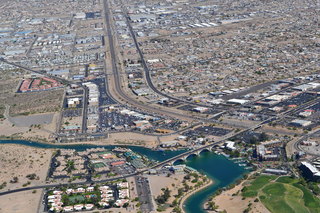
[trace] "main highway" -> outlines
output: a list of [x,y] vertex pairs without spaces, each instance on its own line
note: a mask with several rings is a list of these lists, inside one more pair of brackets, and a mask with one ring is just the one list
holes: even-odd
[[[164,115],[181,118],[187,118],[193,120],[200,120],[199,118],[195,118],[191,116],[159,108],[149,105],[145,105],[134,99],[130,97],[122,90],[119,70],[118,70],[115,50],[113,37],[112,32],[112,28],[110,18],[110,9],[107,2],[103,0],[103,5],[104,9],[106,26],[106,33],[108,37],[111,58],[111,62],[114,81],[114,88],[118,95],[132,105],[145,110],[158,113]],[[285,118],[288,114],[298,112],[294,109],[281,114],[276,117],[272,117],[248,128],[238,132],[234,132],[224,137],[219,140],[201,147],[185,152],[174,157],[161,162],[149,168],[143,169],[131,174],[110,178],[97,181],[85,181],[73,183],[74,184],[84,184],[99,183],[125,178],[135,176],[139,174],[143,173],[153,168],[158,168],[175,161],[181,159],[190,155],[211,147],[218,145],[231,138],[241,134],[248,131],[254,130],[268,123]],[[71,183],[61,183],[59,184],[46,184],[37,186],[33,186],[1,192],[0,191],[0,196],[12,193],[30,190],[45,188],[57,187],[69,185]],[[304,104],[298,107],[299,110],[310,106],[320,100],[318,97],[317,99]],[[21,68],[29,70],[28,68],[22,67]],[[21,66],[19,65],[12,64],[16,66]],[[7,63],[9,62],[3,61]],[[205,119],[202,120],[206,121]]]
[[213,122],[204,118],[193,116],[188,115],[184,113],[177,112],[172,110],[154,106],[142,103],[139,101],[131,97],[123,91],[121,83],[121,75],[117,65],[117,60],[114,39],[112,30],[113,28],[111,22],[111,16],[110,18],[111,11],[109,7],[108,2],[105,0],[103,3],[105,17],[105,21],[106,25],[105,28],[108,39],[110,58],[106,63],[111,63],[112,69],[112,74],[114,75],[109,75],[109,77],[113,81],[107,85],[109,86],[113,83],[114,87],[109,89],[110,92],[114,91],[116,94],[114,98],[120,97],[128,103],[133,106],[151,113],[156,113],[163,116],[168,116],[173,118],[177,118],[183,120],[192,121]]

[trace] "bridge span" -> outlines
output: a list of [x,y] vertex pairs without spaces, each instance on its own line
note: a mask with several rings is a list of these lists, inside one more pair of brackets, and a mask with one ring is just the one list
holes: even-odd
[[261,127],[262,125],[272,121],[275,119],[273,117],[268,119],[241,131],[231,133],[223,137],[219,140],[208,144],[203,146],[183,153],[161,162],[149,168],[150,169],[154,169],[168,165],[172,165],[179,161],[186,161],[189,157],[193,156],[197,156],[206,151],[214,151],[216,146],[220,145],[229,139],[236,136],[248,131],[254,130]]

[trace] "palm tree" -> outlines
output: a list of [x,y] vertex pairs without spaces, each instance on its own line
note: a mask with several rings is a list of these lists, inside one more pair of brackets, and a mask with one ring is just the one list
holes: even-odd
[[209,201],[208,204],[208,209],[212,210],[216,210],[218,207],[215,203],[214,201]]

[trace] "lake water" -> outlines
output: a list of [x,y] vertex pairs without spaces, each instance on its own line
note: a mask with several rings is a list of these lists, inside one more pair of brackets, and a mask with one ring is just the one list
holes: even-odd
[[203,204],[216,190],[224,187],[235,182],[237,179],[241,178],[246,171],[244,168],[239,166],[232,161],[221,155],[214,154],[209,152],[204,152],[199,156],[193,158],[186,162],[186,165],[196,169],[200,172],[204,173],[215,182],[206,188],[196,193],[187,199],[184,204],[184,210],[188,213],[200,213],[207,212],[203,210]]

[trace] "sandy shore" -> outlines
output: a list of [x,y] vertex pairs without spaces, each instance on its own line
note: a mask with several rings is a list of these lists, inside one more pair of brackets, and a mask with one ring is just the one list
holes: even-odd
[[[153,198],[155,199],[158,196],[162,194],[162,188],[167,188],[171,191],[170,193],[171,195],[168,200],[167,203],[171,204],[175,199],[174,195],[178,194],[178,189],[182,187],[183,186],[182,182],[184,178],[185,174],[174,174],[169,177],[161,175],[154,176],[152,175],[148,176],[149,181]],[[171,208],[167,208],[161,212],[165,213],[171,213],[173,209],[173,208],[169,207]]]
[[268,209],[260,202],[254,202],[254,198],[247,198],[243,200],[242,201],[241,190],[245,184],[246,184],[247,180],[243,180],[240,184],[235,186],[234,188],[224,191],[219,195],[214,198],[213,200],[218,207],[219,210],[225,210],[229,213],[237,213],[242,212],[247,208],[250,203],[252,204],[250,212],[255,213],[270,213]]
[[[156,142],[155,144],[155,142],[145,145],[145,143],[136,142],[128,143],[122,143],[111,141],[104,140],[88,141],[79,142],[61,143],[55,143],[46,141],[32,140],[34,139],[27,140],[29,139],[14,138],[10,139],[6,138],[2,138],[1,140],[24,140],[42,143],[45,144],[50,144],[60,146],[58,145],[65,146],[71,145],[69,146],[78,145],[87,145],[106,146],[131,146],[142,147],[150,149],[154,149],[158,147]],[[174,150],[185,149],[187,148],[182,146],[175,149],[167,149],[170,150]],[[57,147],[53,149],[59,149],[59,147]],[[132,134],[138,134],[136,133],[129,133]],[[114,133],[117,134],[121,134],[119,133]]]
[[209,180],[202,186],[201,187],[189,192],[189,193],[184,196],[181,198],[179,206],[183,213],[184,211],[185,213],[183,206],[185,205],[183,205],[184,203],[189,197],[205,188],[214,183],[213,182],[211,179],[207,179]]
[[[107,139],[103,139],[92,141],[73,142],[65,143],[55,143],[50,136],[51,133],[42,129],[31,128],[31,132],[29,127],[13,127],[5,121],[0,121],[0,136],[3,136],[1,140],[24,140],[50,144],[65,145],[85,144],[94,145],[103,145],[126,146],[139,146],[151,149],[159,147],[159,141],[163,142],[166,141],[171,141],[175,139],[178,135],[164,136],[159,138],[159,139],[155,136],[144,135],[142,134],[130,132],[125,132],[111,133]],[[182,148],[187,143],[184,141],[180,141]],[[9,131],[5,132],[6,128]]]

